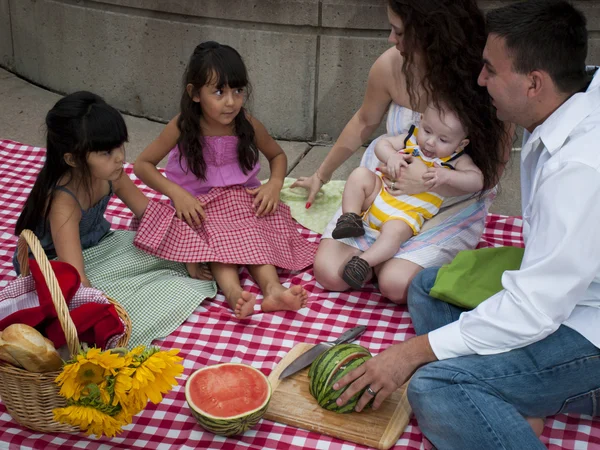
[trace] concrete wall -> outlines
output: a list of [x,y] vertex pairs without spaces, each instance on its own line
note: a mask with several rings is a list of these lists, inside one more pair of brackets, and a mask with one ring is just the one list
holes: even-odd
[[[245,57],[254,89],[250,110],[264,122],[275,137],[293,140],[334,140],[362,101],[368,70],[377,57],[387,48],[388,27],[384,0],[0,0],[0,65],[36,83],[62,93],[85,89],[97,92],[124,112],[166,121],[176,114],[181,90],[181,77],[189,56],[197,44],[206,40],[215,40],[232,45]],[[600,1],[580,1],[575,3],[588,15],[591,33],[590,62],[600,63]],[[508,3],[504,1],[480,1],[481,6],[486,9]]]
[[11,20],[9,0],[0,0],[0,65],[9,66],[13,63],[13,55],[11,25]]

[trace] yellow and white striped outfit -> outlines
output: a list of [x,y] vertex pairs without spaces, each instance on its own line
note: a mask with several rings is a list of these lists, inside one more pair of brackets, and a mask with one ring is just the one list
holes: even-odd
[[[414,235],[418,234],[425,220],[429,219],[438,213],[444,198],[438,194],[431,192],[425,192],[413,195],[401,195],[394,197],[384,189],[382,183],[382,189],[370,207],[363,215],[363,220],[368,227],[379,231],[383,224],[391,220],[401,220],[408,224],[413,231]],[[411,127],[406,140],[403,152],[419,158],[429,167],[433,167],[436,162],[449,170],[455,170],[449,162],[460,156],[462,152],[457,152],[445,158],[429,158],[421,153],[417,144],[412,138],[418,135],[417,127]]]

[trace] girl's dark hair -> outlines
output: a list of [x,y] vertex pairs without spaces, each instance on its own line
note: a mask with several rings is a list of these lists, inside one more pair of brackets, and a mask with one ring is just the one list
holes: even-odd
[[[249,96],[249,84],[246,67],[239,53],[229,45],[223,45],[213,41],[208,41],[200,44],[196,47],[190,59],[183,78],[183,90],[180,105],[180,115],[177,122],[180,133],[178,144],[180,152],[180,162],[184,157],[188,167],[195,176],[202,180],[206,180],[206,164],[203,154],[203,142],[200,122],[202,111],[200,103],[193,101],[193,97],[199,95],[202,87],[210,83],[214,83],[218,89],[228,86],[233,89],[244,88]],[[254,128],[248,119],[244,107],[234,119],[235,133],[239,139],[238,146],[238,160],[241,169],[246,173],[254,167],[258,160],[258,150],[255,143],[255,133]],[[194,86],[190,95],[187,91],[187,84]]]
[[47,130],[46,159],[15,226],[15,234],[19,235],[25,229],[35,230],[40,223],[46,228],[56,185],[66,174],[69,178],[61,184],[67,184],[73,177],[72,167],[65,162],[65,154],[72,153],[78,176],[86,190],[91,196],[90,177],[87,156],[90,152],[108,151],[122,146],[128,139],[128,132],[123,118],[117,110],[109,105],[99,96],[84,90],[66,96],[59,100],[48,113],[45,120]]
[[[507,162],[503,151],[510,138],[503,123],[497,119],[496,112],[486,88],[478,86],[477,80],[482,67],[482,56],[487,37],[484,17],[475,0],[387,0],[390,10],[402,19],[404,30],[404,60],[402,71],[406,78],[411,107],[416,110],[422,101],[417,93],[422,89],[426,95],[427,103],[432,103],[440,110],[440,104],[445,104],[456,113],[464,127],[469,131],[470,144],[465,149],[482,173],[484,180],[484,190],[497,185],[499,168]],[[418,57],[419,70],[414,70],[416,54]],[[415,79],[416,72],[422,79]]]

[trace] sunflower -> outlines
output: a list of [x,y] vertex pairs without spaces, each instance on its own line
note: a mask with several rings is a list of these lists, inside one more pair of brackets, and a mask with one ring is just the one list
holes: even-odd
[[134,368],[124,367],[119,370],[115,378],[113,389],[114,389],[114,395],[112,405],[122,404],[126,402],[127,393],[131,390],[132,386],[132,379],[131,377],[135,370]]
[[[125,360],[118,354],[107,351],[103,352],[102,350],[95,348],[91,348],[87,352],[78,354],[75,359],[67,363],[55,381],[61,388],[59,394],[68,399],[79,400],[82,394],[85,395],[84,391],[88,385],[94,384],[104,388],[106,376],[116,375],[118,369],[124,366]],[[106,399],[106,393],[102,395]]]
[[117,349],[104,351],[95,348],[82,351],[64,366],[63,371],[54,381],[61,387],[60,394],[67,398],[67,407],[54,409],[54,417],[56,421],[76,426],[89,434],[113,436],[120,432],[122,427],[132,422],[132,417],[145,408],[149,399],[156,404],[162,400],[162,395],[170,391],[173,385],[178,385],[175,377],[183,373],[182,358],[177,356],[178,350],[161,351],[157,348],[147,349],[141,345],[129,352],[125,349]]
[[174,349],[164,352],[156,348],[152,348],[141,353],[137,358],[139,365],[135,370],[132,381],[132,392],[135,398],[134,404],[139,405],[141,402],[144,406],[148,399],[156,404],[162,401],[162,394],[168,393],[172,387],[178,384],[175,378],[183,372],[183,367],[179,362],[183,359],[177,355],[179,350]]
[[129,352],[129,355],[133,357],[138,357],[142,355],[147,351],[143,345],[140,345],[136,347]]
[[145,408],[148,401],[148,396],[144,389],[136,391],[132,389],[128,394],[125,402],[121,403],[124,412],[131,414],[132,416],[137,414]]
[[72,425],[78,427],[89,435],[93,434],[99,437],[103,434],[109,437],[113,437],[122,431],[121,429],[122,423],[116,419],[93,407],[81,405],[72,405],[64,408],[58,408],[53,410],[54,420],[58,422]]
[[114,416],[114,419],[122,425],[120,426],[125,426],[131,423],[132,421],[133,416],[137,414],[140,410],[135,411],[131,411],[129,410],[124,406],[123,405],[123,409],[118,413]]

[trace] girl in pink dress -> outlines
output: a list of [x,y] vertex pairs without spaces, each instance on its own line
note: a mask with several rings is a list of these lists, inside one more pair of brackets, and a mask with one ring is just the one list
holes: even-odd
[[[247,71],[239,53],[231,47],[213,42],[204,42],[196,47],[186,70],[179,115],[170,121],[155,141],[148,146],[135,162],[135,173],[144,183],[169,197],[173,205],[151,202],[145,212],[134,242],[136,246],[149,253],[169,260],[185,262],[191,277],[206,279],[214,278],[238,319],[252,314],[256,300],[255,296],[241,287],[238,271],[238,265],[245,265],[262,290],[264,297],[261,305],[262,311],[296,310],[306,305],[308,294],[302,286],[294,285],[287,289],[281,285],[275,266],[291,270],[301,270],[313,263],[317,245],[301,237],[286,205],[280,204],[280,194],[287,168],[287,156],[262,124],[244,109],[248,84]],[[257,177],[260,167],[258,160],[258,151],[263,153],[270,165],[271,177],[262,186]],[[168,162],[164,177],[155,166],[168,154]]]

